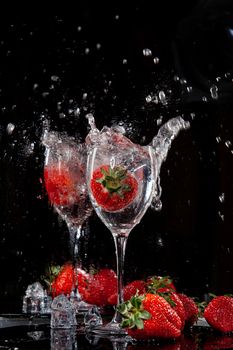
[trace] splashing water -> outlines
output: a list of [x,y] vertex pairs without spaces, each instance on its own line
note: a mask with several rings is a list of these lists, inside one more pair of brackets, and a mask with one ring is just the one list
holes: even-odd
[[[189,129],[190,123],[186,121],[180,116],[171,119],[167,122],[161,126],[156,136],[154,137],[149,145],[151,146],[154,152],[156,168],[155,171],[155,183],[156,181],[155,188],[151,205],[151,208],[157,211],[162,210],[162,203],[160,199],[162,191],[160,183],[160,170],[162,163],[166,160],[169,149],[171,148],[172,142],[177,136],[181,130]],[[124,127],[120,126],[119,127],[115,126],[110,128],[106,126],[103,127],[101,131],[96,127],[94,115],[90,113],[86,115],[86,117],[91,128],[86,138],[86,142],[89,148],[90,149],[95,147],[99,145],[103,145],[111,147],[113,143],[117,141],[123,147],[132,147],[132,149],[138,149],[138,151],[143,151],[144,146],[136,145],[125,136],[124,135],[125,131]]]

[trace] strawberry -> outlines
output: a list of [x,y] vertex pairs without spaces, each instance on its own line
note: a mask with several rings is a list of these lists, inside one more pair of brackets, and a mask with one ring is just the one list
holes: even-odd
[[179,298],[182,302],[184,307],[185,313],[185,325],[190,326],[192,326],[196,321],[198,317],[198,307],[193,299],[186,295],[182,293],[178,293],[178,296]]
[[112,168],[107,165],[103,165],[96,169],[93,173],[90,185],[92,193],[98,205],[102,207],[104,210],[112,212],[118,211],[128,206],[135,198],[137,194],[138,190],[138,183],[135,177],[122,167],[120,166],[116,166]]
[[[145,293],[145,282],[141,280],[136,280],[127,284],[124,288],[123,294],[124,296],[124,301],[126,301],[128,300],[138,292],[139,295]],[[108,303],[111,305],[116,305],[117,303],[117,293],[113,293],[108,299]]]
[[129,300],[118,306],[118,310],[121,314],[123,319],[122,322],[122,327],[127,328],[129,335],[136,339],[170,338],[178,338],[181,334],[182,321],[176,312],[164,298],[158,295],[147,293],[147,294],[133,297]]
[[233,297],[227,296],[216,296],[211,300],[207,306],[204,311],[204,316],[207,322],[215,329],[221,332],[232,332],[233,330]]
[[157,292],[161,293],[172,292],[176,292],[176,289],[171,278],[168,276],[163,276],[165,277],[159,276],[152,276],[147,279],[147,289],[149,293],[150,291],[157,294]]
[[51,204],[65,206],[70,205],[78,201],[78,197],[76,189],[75,182],[68,168],[63,165],[59,163],[59,167],[57,163],[57,165],[46,166],[44,170],[44,175],[45,185],[48,195]]
[[53,282],[51,283],[51,287],[52,297],[56,297],[56,296],[61,294],[70,295],[71,292],[74,285],[74,272],[73,265],[70,263],[65,263],[61,268],[58,274],[55,278]]
[[109,304],[108,300],[111,295],[116,293],[117,287],[117,279],[116,275],[114,271],[106,268],[107,269],[102,269],[94,275],[90,275],[85,288],[79,289],[81,295],[83,300],[91,304],[94,304],[98,306],[104,306]]

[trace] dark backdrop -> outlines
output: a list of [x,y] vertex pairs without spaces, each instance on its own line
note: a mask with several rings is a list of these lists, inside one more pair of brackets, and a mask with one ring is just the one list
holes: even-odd
[[[103,3],[87,1],[77,2],[77,10],[62,15],[40,14],[35,10],[29,14],[1,13],[0,30],[0,279],[0,312],[21,311],[22,297],[27,285],[39,279],[48,263],[62,264],[69,259],[68,232],[65,223],[61,221],[50,206],[42,181],[44,154],[41,137],[45,120],[49,120],[51,129],[66,132],[70,135],[85,138],[88,128],[85,114],[92,112],[96,119],[97,127],[123,122],[129,138],[138,143],[148,144],[157,133],[160,125],[171,118],[180,115],[191,123],[190,129],[181,133],[173,143],[167,159],[161,170],[162,199],[163,207],[161,212],[148,210],[141,222],[132,232],[129,238],[126,254],[125,279],[142,278],[151,274],[168,275],[175,279],[178,289],[192,296],[204,297],[209,291],[218,294],[232,292],[233,268],[232,214],[233,210],[233,123],[232,119],[233,67],[233,22],[231,1],[187,1],[185,5],[168,1],[149,3],[144,1],[126,5],[115,2]],[[89,257],[87,263],[115,268],[114,246],[110,233],[94,214],[89,221],[88,240],[85,247]],[[158,98],[162,91],[165,95],[165,101]]]

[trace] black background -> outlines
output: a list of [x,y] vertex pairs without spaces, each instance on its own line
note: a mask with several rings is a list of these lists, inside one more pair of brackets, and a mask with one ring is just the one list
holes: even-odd
[[[27,285],[39,279],[48,263],[62,264],[69,259],[68,234],[67,228],[50,207],[42,181],[44,154],[41,137],[45,120],[49,120],[51,129],[66,132],[83,140],[89,129],[85,116],[89,112],[94,114],[98,128],[123,122],[129,138],[138,143],[148,144],[157,133],[162,118],[162,124],[171,118],[180,115],[191,123],[190,129],[181,133],[173,143],[167,159],[161,170],[162,199],[163,207],[161,212],[155,212],[149,209],[140,223],[130,234],[126,252],[125,279],[142,278],[152,274],[171,275],[180,291],[202,298],[209,292],[223,294],[232,292],[233,268],[232,214],[233,210],[233,123],[232,119],[233,95],[233,14],[231,1],[188,1],[185,5],[178,2],[135,2],[131,5],[114,2],[105,3],[86,1],[76,3],[77,9],[58,15],[43,11],[41,15],[36,9],[28,14],[1,13],[0,34],[0,284],[0,312],[13,312],[21,310],[22,298]],[[94,214],[89,220],[88,241],[85,248],[88,253],[88,263],[115,268],[114,246],[111,234]],[[148,96],[157,97],[160,90],[165,92],[167,104],[148,102]],[[212,85],[218,86],[218,99],[211,97]],[[143,54],[143,49],[151,49],[152,55],[147,56]],[[9,122],[15,126],[13,133],[9,132]],[[160,62],[153,62],[157,56]],[[75,113],[79,107],[80,114]]]

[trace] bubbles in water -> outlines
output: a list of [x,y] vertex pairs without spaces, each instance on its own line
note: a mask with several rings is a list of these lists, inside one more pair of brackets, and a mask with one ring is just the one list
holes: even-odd
[[218,99],[218,87],[216,85],[212,85],[210,88],[210,93],[212,98],[214,99]]
[[78,25],[77,30],[79,33],[82,29],[82,27],[80,26],[79,27]]
[[222,137],[218,136],[216,138],[217,143],[220,143],[221,142],[221,138]]
[[15,125],[12,123],[8,123],[6,130],[9,135],[11,135],[13,132],[15,128]]
[[90,50],[89,48],[85,48],[85,54],[89,54]]
[[123,59],[123,63],[124,65],[128,63],[127,60],[128,59]]
[[147,57],[152,56],[152,52],[149,48],[145,48],[144,50],[143,48],[143,55]]
[[96,48],[98,51],[101,47],[101,44],[99,43],[96,44]]
[[155,63],[153,64],[158,64],[159,62],[159,57],[154,57],[153,62]]
[[116,15],[115,18],[117,20],[119,20],[119,15]]
[[81,115],[80,114],[80,109],[78,106],[74,111],[74,115],[77,116]]
[[191,87],[193,86],[187,86],[187,88],[186,88],[188,93],[191,93],[193,88]]
[[183,78],[179,79],[179,80],[181,84],[182,85],[183,85],[187,84],[187,80]]
[[88,93],[83,93],[82,99],[85,100],[86,100],[88,95],[86,94]]
[[207,97],[205,96],[203,96],[202,99],[203,102],[207,102]]

